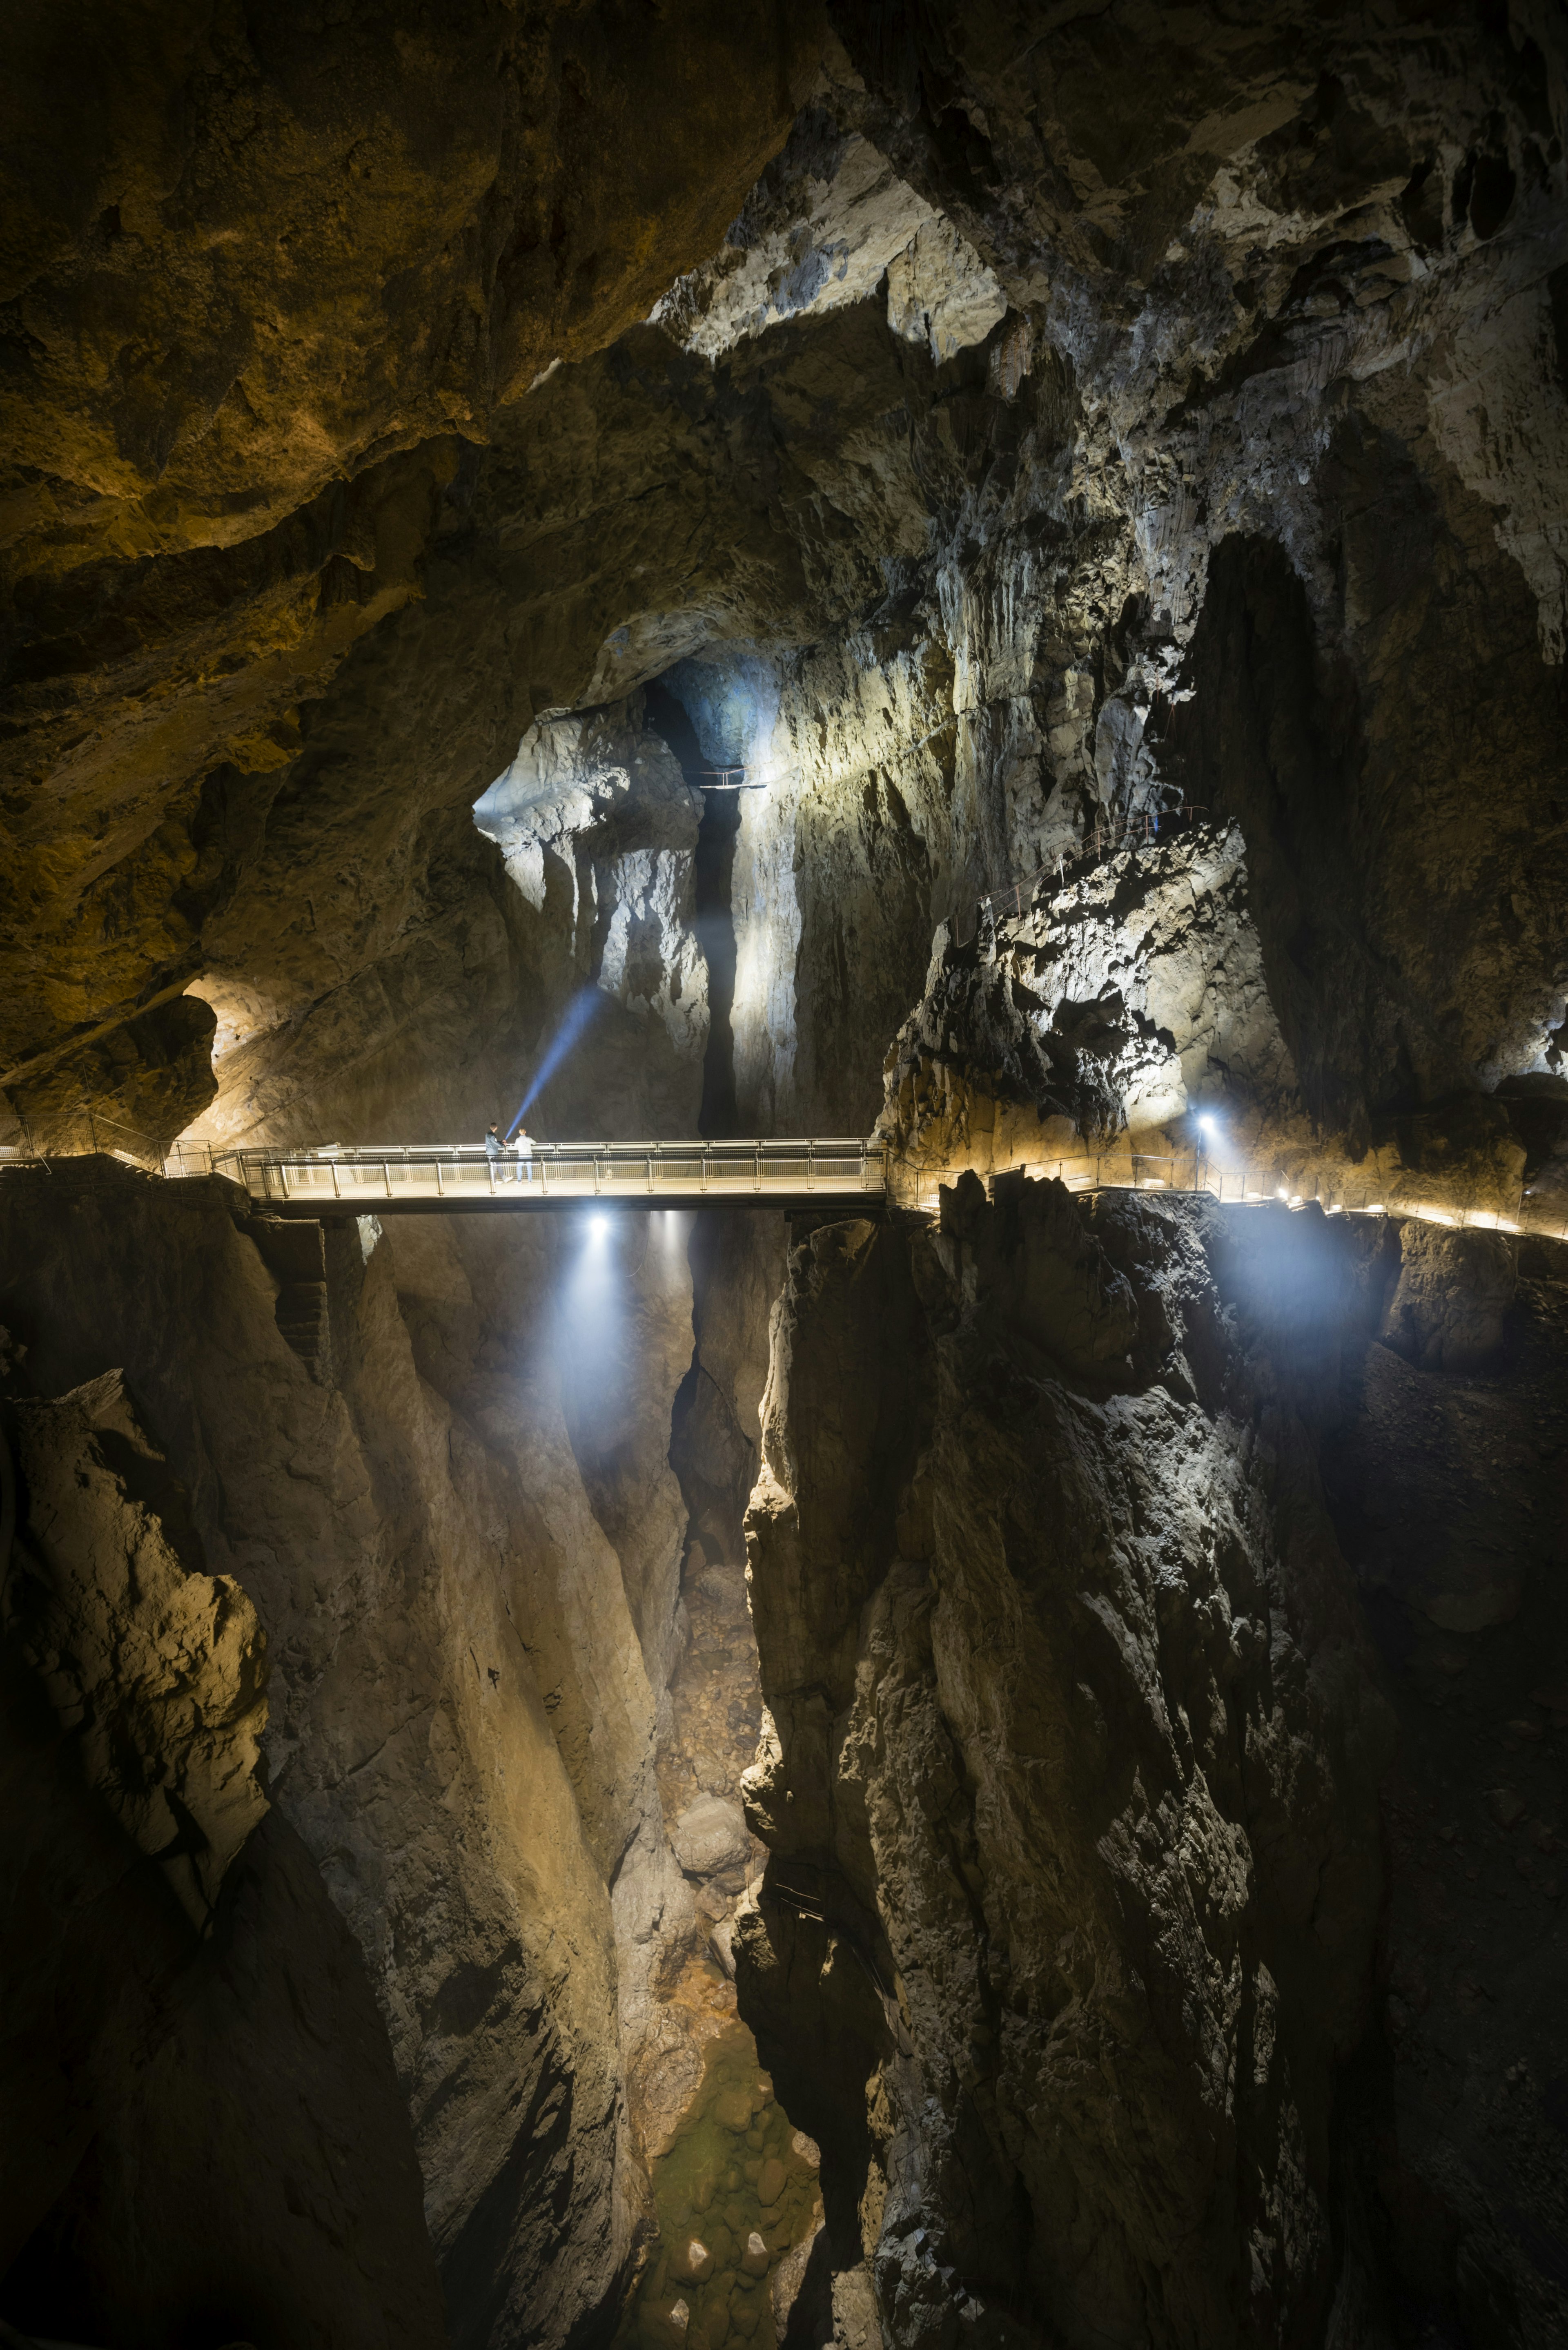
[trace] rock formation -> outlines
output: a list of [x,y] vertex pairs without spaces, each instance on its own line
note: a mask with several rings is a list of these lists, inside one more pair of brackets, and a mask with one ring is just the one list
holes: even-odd
[[[1568,792],[1563,767],[1568,441],[1568,41],[1546,3],[1057,8],[979,0],[140,9],[15,11],[5,29],[5,932],[0,947],[0,1408],[16,1469],[0,1625],[7,2116],[0,2323],[78,2341],[727,2346],[1013,2343],[1549,2344],[1565,2328],[1562,2063],[1552,2038],[1563,1696],[1560,1229],[1568,1232]],[[207,1150],[464,1139],[520,1115],[541,1136],[877,1135],[893,1182],[886,1218],[285,1218],[263,1213]]]
[[418,594],[431,524],[469,447],[544,374],[592,352],[646,313],[676,273],[708,252],[787,129],[819,32],[814,12],[683,5],[676,39],[635,9],[532,6],[504,23],[470,5],[434,26],[397,1],[350,25],[290,10],[261,29],[182,18],[153,38],[138,12],[14,27],[6,283],[13,320],[5,397],[20,550],[7,588],[18,653],[11,898],[33,917],[14,938],[6,1072],[41,1075],[99,1026],[179,993],[204,964],[202,923],[231,899],[301,745],[299,716],[355,645]]
[[235,1576],[203,1572],[194,1513],[114,1370],[51,1400],[36,1393],[28,1359],[51,1378],[50,1344],[28,1350],[7,1339],[4,1381],[21,1475],[5,1461],[1,1807],[9,1887],[0,1957],[7,1994],[0,2090],[6,2119],[0,2244],[9,2319],[93,2335],[111,2316],[118,2340],[162,2343],[171,2323],[315,2344],[429,2344],[443,2330],[412,2131],[358,1944],[329,1899],[315,1859],[258,1785],[255,1739],[265,1719],[264,1660],[254,1609]]
[[[1563,1835],[1560,1805],[1565,1549],[1561,1465],[1568,1419],[1563,1380],[1563,1251],[1529,1243],[1518,1248],[1517,1295],[1498,1346],[1463,1367],[1416,1366],[1377,1342],[1350,1355],[1343,1429],[1324,1453],[1336,1527],[1357,1575],[1398,1718],[1399,1747],[1382,1797],[1390,1884],[1377,1969],[1383,2033],[1355,2089],[1352,2175],[1370,2224],[1366,2231],[1412,2318],[1460,2338],[1549,2343],[1563,2327],[1562,2237],[1563,2095],[1554,1991],[1563,1966]],[[1467,1310],[1476,1293],[1462,1266],[1454,1304]],[[1434,1298],[1439,1267],[1428,1260],[1422,1289]]]
[[81,1737],[83,1776],[140,1850],[164,1866],[177,1896],[200,1929],[209,1922],[227,1872],[267,1807],[256,1773],[265,1712],[265,1647],[252,1602],[233,1578],[209,1578],[190,1555],[183,1500],[140,1422],[119,1372],[111,1371],[57,1401],[18,1406],[18,1467],[29,1500],[26,1529],[5,1592],[7,1627],[42,1682],[61,1721]]
[[[124,1371],[182,1474],[207,1555],[254,1596],[273,1661],[268,1780],[359,1947],[431,2197],[427,2213],[454,2340],[487,2338],[518,2298],[563,2330],[607,2295],[629,2254],[639,2191],[625,2173],[615,2012],[615,1930],[608,1881],[635,1839],[652,1791],[653,1703],[615,1547],[595,1520],[568,1434],[547,1311],[535,1358],[486,1374],[474,1284],[442,1234],[409,1236],[401,1263],[377,1228],[348,1222],[327,1234],[330,1353],[321,1367],[302,1361],[276,1324],[277,1283],[225,1200],[195,1184],[165,1200],[161,1185],[88,1160],[83,1174],[7,1179],[5,1315],[41,1386],[70,1388],[106,1349]],[[493,1304],[513,1313],[536,1268],[524,1257]]]
[[[774,1857],[741,1936],[742,1991],[785,2097],[823,2143],[828,2221],[851,2268],[856,2212],[891,2339],[936,2342],[1026,2309],[1068,2341],[1112,2337],[1184,2343],[1317,2339],[1335,2288],[1330,2123],[1332,2074],[1361,2038],[1381,1874],[1374,1791],[1390,1741],[1304,1430],[1322,1338],[1289,1294],[1318,1290],[1332,1331],[1337,1235],[1262,1210],[1241,1236],[1210,1212],[1104,1200],[1092,1216],[1057,1186],[1001,1185],[992,1205],[972,1175],[948,1195],[934,1239],[837,1223],[795,1253],[779,1315],[751,1572],[771,1731],[747,1797]],[[826,2078],[805,2053],[832,2033],[843,2063]],[[1295,1378],[1277,1367],[1280,1340],[1307,1357]]]

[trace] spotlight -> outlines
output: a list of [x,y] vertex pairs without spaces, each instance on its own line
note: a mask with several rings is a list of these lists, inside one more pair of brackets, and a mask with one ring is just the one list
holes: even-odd
[[608,1216],[601,1212],[591,1215],[588,1220],[588,1230],[591,1236],[596,1239],[601,1238],[607,1232],[609,1221]]
[[1205,1134],[1212,1134],[1217,1121],[1211,1114],[1201,1114],[1199,1118],[1198,1122],[1200,1128]]

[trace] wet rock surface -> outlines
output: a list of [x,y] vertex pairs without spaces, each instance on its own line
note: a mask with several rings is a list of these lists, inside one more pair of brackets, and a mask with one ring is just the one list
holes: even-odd
[[654,2173],[659,2236],[643,2282],[618,2338],[622,2344],[707,2345],[708,2350],[755,2341],[765,2349],[785,2338],[799,2288],[792,2258],[820,2224],[815,2147],[792,2126],[758,2065],[752,2033],[742,2024],[732,2023],[710,2044],[701,2082],[678,2133]]

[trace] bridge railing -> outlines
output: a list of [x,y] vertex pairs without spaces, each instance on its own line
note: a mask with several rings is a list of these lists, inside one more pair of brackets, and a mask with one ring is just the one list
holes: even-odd
[[[1315,1202],[1329,1213],[1392,1215],[1464,1229],[1491,1230],[1568,1240],[1568,1218],[1521,1192],[1504,1207],[1432,1199],[1417,1190],[1418,1179],[1355,1180],[1347,1170],[1320,1170],[1298,1184],[1283,1180],[1277,1161],[1220,1162],[1210,1154],[1174,1156],[1122,1152],[1063,1157],[1019,1163],[1013,1170],[1038,1180],[1055,1177],[1074,1191],[1133,1189],[1153,1192],[1205,1192],[1225,1204],[1281,1202],[1297,1208]],[[898,1205],[936,1213],[940,1188],[957,1180],[955,1170],[895,1158],[889,1167],[888,1196]]]
[[[379,1145],[302,1150],[180,1144],[168,1155],[163,1170],[168,1176],[224,1174],[243,1185],[256,1201],[302,1208],[307,1201],[372,1213],[379,1201],[571,1202],[596,1199],[655,1207],[663,1200],[886,1198],[893,1205],[934,1215],[942,1186],[957,1182],[960,1169],[925,1165],[883,1149],[875,1138],[535,1143],[530,1158],[508,1152],[496,1160],[472,1145]],[[1324,1169],[1294,1186],[1272,1161],[1221,1162],[1209,1155],[1169,1156],[1123,1151],[1030,1160],[1011,1170],[1037,1179],[1054,1177],[1077,1192],[1131,1188],[1154,1192],[1206,1192],[1226,1205],[1273,1201],[1300,1207],[1314,1201],[1329,1213],[1384,1213],[1461,1227],[1568,1239],[1568,1216],[1524,1194],[1504,1207],[1433,1200],[1418,1193],[1412,1180],[1355,1180],[1349,1170]]]
[[884,1157],[877,1147],[857,1137],[708,1141],[535,1142],[526,1154],[504,1149],[497,1158],[472,1145],[375,1145],[302,1150],[182,1144],[165,1160],[168,1176],[222,1174],[240,1183],[258,1201],[289,1204],[319,1200],[325,1208],[335,1200],[372,1211],[378,1200],[512,1198],[524,1191],[537,1201],[644,1200],[655,1206],[661,1196],[811,1194],[881,1196]]

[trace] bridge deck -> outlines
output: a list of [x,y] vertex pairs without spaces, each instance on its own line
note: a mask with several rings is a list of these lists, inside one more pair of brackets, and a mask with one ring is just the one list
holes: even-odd
[[880,1151],[856,1138],[803,1141],[555,1143],[535,1145],[531,1156],[489,1159],[482,1149],[447,1145],[394,1146],[288,1152],[183,1146],[168,1163],[169,1173],[220,1172],[239,1182],[271,1214],[315,1218],[334,1213],[535,1211],[579,1205],[631,1210],[729,1208],[800,1209],[853,1203],[879,1213],[884,1201],[884,1162]]
[[[531,1157],[490,1159],[481,1148],[441,1144],[293,1149],[177,1144],[163,1164],[167,1176],[219,1174],[238,1181],[269,1214],[314,1218],[338,1213],[525,1211],[587,1206],[633,1211],[753,1208],[800,1211],[846,1207],[874,1216],[891,1207],[935,1214],[941,1185],[957,1180],[959,1170],[898,1160],[868,1138],[535,1144]],[[1171,1193],[1207,1192],[1223,1204],[1315,1204],[1330,1214],[1391,1214],[1442,1223],[1568,1239],[1568,1222],[1525,1196],[1502,1210],[1409,1196],[1401,1183],[1386,1189],[1375,1173],[1347,1181],[1348,1169],[1307,1170],[1298,1190],[1283,1181],[1277,1162],[1220,1164],[1206,1157],[1154,1156],[1124,1149],[1019,1166],[1006,1172],[1058,1179],[1075,1192],[1127,1189]]]

